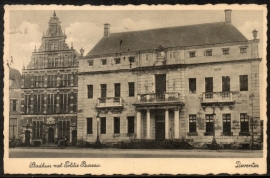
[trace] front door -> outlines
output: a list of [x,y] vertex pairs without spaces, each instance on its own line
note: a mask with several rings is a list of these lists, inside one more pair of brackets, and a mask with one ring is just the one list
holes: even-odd
[[30,132],[31,131],[27,130],[25,132],[25,145],[28,146],[30,145]]
[[156,115],[155,118],[155,139],[158,141],[163,141],[165,138],[165,115]]
[[54,129],[53,128],[49,128],[48,131],[48,142],[51,142],[49,143],[54,142]]

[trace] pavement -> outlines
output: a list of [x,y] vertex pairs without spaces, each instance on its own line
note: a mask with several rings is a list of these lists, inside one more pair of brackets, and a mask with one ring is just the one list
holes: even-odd
[[261,150],[216,150],[194,149],[190,150],[160,149],[121,149],[107,148],[101,149],[85,148],[69,147],[65,148],[53,147],[29,147],[31,148],[23,147],[19,147],[15,148],[9,148],[9,157],[12,158],[263,158],[263,151]]

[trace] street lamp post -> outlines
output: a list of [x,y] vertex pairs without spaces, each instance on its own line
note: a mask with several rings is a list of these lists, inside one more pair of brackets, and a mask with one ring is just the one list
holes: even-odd
[[99,138],[99,120],[100,122],[99,112],[96,117],[97,123],[97,136],[94,148],[102,148],[102,145]]
[[215,118],[214,118],[216,114],[214,109],[213,111],[213,115],[212,113],[213,117],[213,137],[211,145],[211,150],[218,150],[219,148],[219,147],[216,141],[215,136]]

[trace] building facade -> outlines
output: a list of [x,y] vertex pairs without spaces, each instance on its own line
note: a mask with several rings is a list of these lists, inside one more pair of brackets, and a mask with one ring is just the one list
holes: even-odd
[[104,36],[88,54],[80,60],[78,76],[78,130],[78,138],[88,142],[95,142],[97,135],[102,143],[113,143],[121,141],[144,140],[154,140],[158,141],[187,139],[194,147],[200,147],[211,142],[214,137],[221,145],[244,144],[252,143],[259,139],[260,135],[259,66],[261,60],[258,54],[258,47],[259,39],[256,39],[257,31],[253,31],[254,40],[247,40],[231,22],[231,10],[225,10],[225,21],[221,22],[155,29],[149,30],[119,33],[110,33],[110,24],[104,24]]
[[21,79],[21,75],[19,71],[13,68],[9,67],[9,97],[10,101],[9,110],[9,139],[20,139],[21,137],[21,133],[19,132],[21,117],[20,105],[21,101],[21,84],[22,80]]
[[31,60],[27,67],[22,72],[21,112],[22,116],[22,121],[21,126],[23,134],[23,142],[27,145],[33,144],[37,145],[44,144],[53,144],[56,138],[60,138],[67,137],[71,144],[76,144],[77,140],[77,92],[78,78],[77,80],[78,62],[77,57],[79,54],[74,50],[72,45],[70,49],[64,40],[68,37],[63,32],[61,28],[59,19],[54,12],[48,23],[48,28],[42,37],[42,44],[38,50],[35,49],[32,55]]

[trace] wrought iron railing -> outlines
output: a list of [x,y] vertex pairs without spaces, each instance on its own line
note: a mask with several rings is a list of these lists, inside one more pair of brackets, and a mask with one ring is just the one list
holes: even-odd
[[180,94],[177,92],[167,92],[163,93],[155,93],[139,94],[137,96],[137,102],[158,102],[175,101],[179,101],[180,97],[179,98]]
[[98,98],[97,108],[98,107],[107,107],[118,106],[122,106],[122,98],[120,97],[107,97],[105,98]]
[[232,96],[232,92],[206,92],[208,93],[203,93],[202,103],[203,101],[203,103],[206,102],[226,102],[233,101]]

